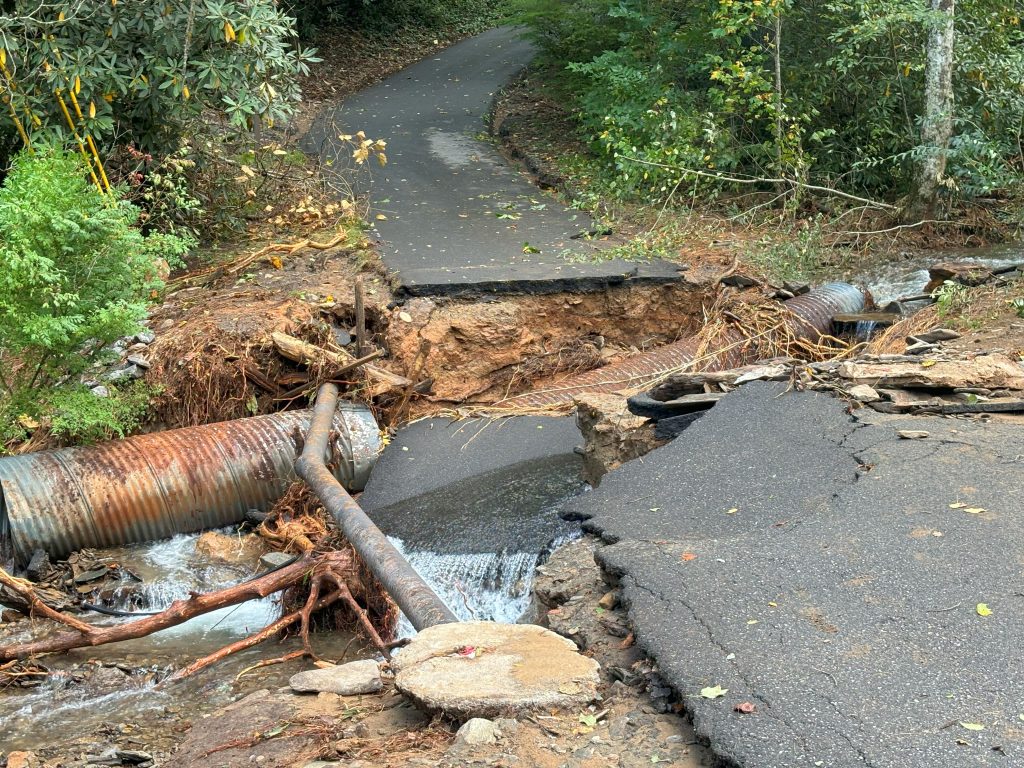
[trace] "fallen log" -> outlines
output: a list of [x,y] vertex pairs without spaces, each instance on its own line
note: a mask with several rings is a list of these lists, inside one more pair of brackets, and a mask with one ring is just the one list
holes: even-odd
[[268,596],[302,580],[313,568],[314,558],[305,557],[287,566],[238,585],[207,594],[194,594],[189,599],[174,601],[166,610],[136,621],[104,627],[90,625],[63,614],[40,609],[40,613],[56,621],[72,626],[75,630],[28,642],[0,646],[0,661],[26,657],[31,655],[89,647],[142,637],[178,624],[211,611]]
[[327,365],[331,367],[331,376],[333,377],[362,365],[368,376],[375,381],[390,388],[401,389],[411,385],[411,381],[407,378],[369,364],[363,364],[369,359],[375,359],[379,354],[356,359],[343,350],[335,351],[316,346],[283,332],[272,332],[271,340],[279,354],[288,359],[307,366]]

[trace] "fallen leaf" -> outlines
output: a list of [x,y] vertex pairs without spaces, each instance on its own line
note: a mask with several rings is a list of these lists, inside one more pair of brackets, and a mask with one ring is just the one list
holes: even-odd
[[777,607],[777,602],[773,601],[769,601],[768,604],[771,607]]
[[921,366],[926,368],[934,366],[937,362],[934,360],[924,360],[926,361],[922,361]]
[[962,509],[967,507],[967,504],[959,502],[951,503],[949,505],[949,509]]
[[382,214],[377,214],[375,217],[376,220],[381,221],[386,221],[388,217],[386,215]]
[[399,319],[407,323],[412,323],[412,316],[407,312],[403,311],[399,313]]
[[594,728],[597,726],[598,718],[593,714],[581,714],[578,719],[580,723],[590,728]]
[[681,560],[685,562],[691,561],[696,559],[697,555],[692,552],[684,552],[681,556]]
[[732,508],[728,510],[727,510],[726,514],[734,514],[738,512],[738,508]]
[[759,620],[755,619],[752,619],[747,621],[747,625],[754,625],[759,623]]
[[978,603],[976,607],[976,613],[980,616],[984,617],[992,615],[992,611],[986,603]]
[[724,696],[729,690],[716,685],[717,686],[705,687],[700,692],[701,696],[708,699],[715,699]]
[[734,711],[739,712],[745,714],[750,714],[756,712],[756,707],[753,703],[749,702],[743,702],[738,704],[734,706]]
[[964,728],[968,730],[975,731],[981,731],[985,729],[984,725],[976,723],[964,722],[958,723]]
[[970,507],[964,509],[965,512],[971,514],[981,514],[987,511],[985,508],[977,507]]

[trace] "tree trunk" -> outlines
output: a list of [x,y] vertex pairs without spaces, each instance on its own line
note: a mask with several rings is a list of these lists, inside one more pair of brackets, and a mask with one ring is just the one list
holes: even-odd
[[918,162],[913,186],[904,213],[904,220],[908,222],[923,220],[932,217],[946,166],[948,149],[954,126],[954,98],[952,86],[952,73],[954,61],[954,22],[955,0],[928,0],[932,11],[943,16],[934,21],[928,35],[925,74],[925,101],[921,132],[921,143],[925,151]]

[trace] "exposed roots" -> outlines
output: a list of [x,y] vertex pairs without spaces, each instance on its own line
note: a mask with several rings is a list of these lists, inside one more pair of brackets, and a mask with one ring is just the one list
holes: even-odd
[[897,322],[873,337],[864,350],[869,354],[900,354],[904,352],[907,346],[906,338],[934,328],[938,322],[937,310],[935,306],[929,306],[912,315]]

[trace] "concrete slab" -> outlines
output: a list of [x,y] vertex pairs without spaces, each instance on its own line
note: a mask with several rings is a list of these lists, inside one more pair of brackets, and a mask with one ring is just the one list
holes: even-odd
[[498,624],[487,622],[465,622],[436,626],[423,630],[393,657],[391,664],[396,673],[395,687],[425,709],[461,719],[505,717],[521,717],[528,714],[563,709],[578,710],[596,699],[600,665],[596,661],[580,654],[572,642],[542,627],[526,624]]
[[[815,395],[783,393],[763,384],[728,397],[674,443],[645,457],[646,470],[678,498],[671,515],[650,509],[666,503],[662,490],[653,500],[629,501],[644,490],[608,482],[621,472],[636,478],[638,470],[626,465],[587,498],[595,513],[589,525],[617,543],[598,553],[603,565],[621,580],[624,599],[639,640],[692,711],[698,732],[727,763],[752,768],[871,766],[875,768],[1013,765],[1024,761],[1024,666],[1018,649],[1024,644],[1024,601],[1021,597],[1024,521],[1017,509],[1024,486],[1024,429],[1019,425],[933,418],[889,418],[866,412],[856,423]],[[695,465],[688,456],[709,449],[708,434],[720,434],[723,448]],[[910,428],[928,430],[926,440],[900,440],[895,432]],[[728,689],[724,696],[706,699],[700,692],[711,685]],[[734,710],[745,701],[757,707],[751,715]],[[992,615],[979,616],[978,603],[988,604]]]
[[664,262],[646,264],[604,259],[599,253],[613,243],[586,237],[597,228],[589,215],[563,206],[555,197],[538,189],[521,171],[510,166],[488,134],[487,115],[497,92],[534,57],[534,48],[512,27],[487,31],[413,65],[324,113],[305,138],[305,147],[338,168],[351,168],[351,147],[336,136],[361,130],[370,138],[387,140],[388,166],[360,175],[357,192],[371,192],[372,214],[385,266],[397,275],[401,292],[410,295],[439,295],[600,289],[629,280],[669,282],[679,279],[678,266]]

